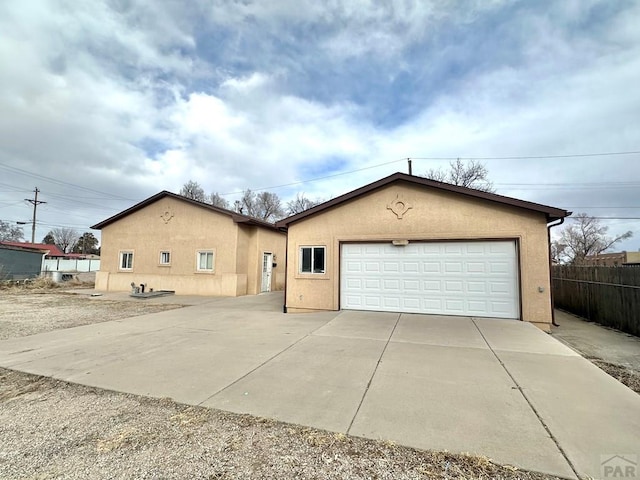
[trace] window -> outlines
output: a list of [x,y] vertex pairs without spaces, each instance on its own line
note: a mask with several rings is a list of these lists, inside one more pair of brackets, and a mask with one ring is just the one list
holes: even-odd
[[306,273],[325,274],[325,246],[305,247],[300,248],[300,273]]
[[159,260],[160,265],[170,265],[171,261],[171,255],[169,251],[161,251],[160,254],[160,262]]
[[205,271],[212,272],[214,269],[214,255],[213,251],[197,251],[197,271]]
[[133,252],[129,251],[121,251],[120,254],[120,269],[123,270],[131,270],[133,267]]

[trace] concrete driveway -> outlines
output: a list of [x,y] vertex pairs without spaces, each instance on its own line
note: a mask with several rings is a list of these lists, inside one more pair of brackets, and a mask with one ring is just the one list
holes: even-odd
[[527,323],[506,320],[347,311],[297,315],[280,313],[282,302],[281,293],[226,299],[218,299],[181,309],[47,333],[0,342],[0,366],[97,387],[156,397],[170,397],[179,402],[256,415],[370,438],[389,439],[408,446],[483,454],[498,462],[572,478],[578,474],[600,478],[601,463],[614,455],[640,455],[640,397],[556,340]]

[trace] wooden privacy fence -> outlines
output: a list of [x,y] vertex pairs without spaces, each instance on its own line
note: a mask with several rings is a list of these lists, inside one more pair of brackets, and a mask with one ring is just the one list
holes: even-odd
[[588,319],[640,337],[640,267],[567,266],[554,266],[552,277],[553,294],[555,307],[565,310]]

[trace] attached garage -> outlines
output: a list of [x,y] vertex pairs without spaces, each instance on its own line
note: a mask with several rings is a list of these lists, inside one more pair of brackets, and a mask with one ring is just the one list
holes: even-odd
[[413,242],[401,246],[390,243],[346,243],[341,246],[341,277],[340,304],[342,309],[384,311],[518,319],[520,315],[516,242],[512,240],[503,241]]
[[281,221],[276,225],[287,232],[286,278],[284,312],[297,312],[346,309],[514,319],[530,322],[548,331],[552,321],[550,285],[549,229],[570,214],[566,210],[404,174],[396,173]]

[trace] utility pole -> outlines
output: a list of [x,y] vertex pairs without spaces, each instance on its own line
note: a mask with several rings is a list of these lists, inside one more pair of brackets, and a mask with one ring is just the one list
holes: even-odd
[[34,199],[24,199],[33,205],[32,229],[31,243],[35,243],[36,218],[37,206],[40,204],[44,204],[48,202],[38,200],[38,193],[41,191],[35,186],[34,195]]
[[409,158],[407,158],[408,166],[408,171],[409,175],[412,175],[412,160]]

